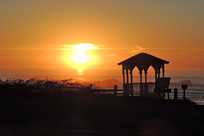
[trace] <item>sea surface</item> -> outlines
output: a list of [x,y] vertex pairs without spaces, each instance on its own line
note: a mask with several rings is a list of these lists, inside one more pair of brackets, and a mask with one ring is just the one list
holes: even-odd
[[[191,100],[195,102],[200,105],[204,105],[204,85],[199,85],[199,84],[197,85],[189,85],[188,89],[186,91],[186,97]],[[180,85],[179,84],[175,85],[176,84],[172,84],[171,83],[170,88],[174,89],[172,88],[178,88],[178,96],[181,100],[183,97],[183,91]],[[171,98],[173,98],[173,94],[172,92]]]
[[[188,89],[186,91],[186,98],[191,100],[196,103],[200,105],[204,105],[204,84],[190,84],[192,85],[188,85]],[[170,98],[173,99],[173,92],[174,88],[177,88],[178,90],[178,99],[183,99],[183,89],[181,88],[181,84],[177,83],[171,83],[169,88],[171,89]],[[155,84],[151,84],[150,86],[149,84],[149,92],[153,92],[154,88],[155,88],[154,85]],[[136,90],[138,90],[139,87],[137,85],[136,89],[137,88]]]
[[[172,100],[173,98],[173,89],[176,88],[178,89],[178,98],[181,99],[183,98],[183,89],[181,87],[182,82],[188,82],[186,83],[190,85],[188,85],[188,89],[186,91],[186,97],[196,103],[200,105],[204,105],[204,77],[172,77],[171,80],[170,87],[169,87],[172,91],[171,95],[170,96]],[[150,85],[149,88],[150,91],[153,91],[155,87],[154,85]],[[135,88],[139,88],[138,86]]]

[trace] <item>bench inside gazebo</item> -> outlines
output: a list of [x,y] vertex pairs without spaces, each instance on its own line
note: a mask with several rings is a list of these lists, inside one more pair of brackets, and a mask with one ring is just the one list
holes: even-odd
[[[155,91],[165,91],[161,89],[163,89],[168,88],[170,80],[170,78],[165,77],[165,65],[170,63],[169,62],[169,61],[156,57],[146,53],[140,53],[127,59],[117,64],[122,66],[123,87],[124,93],[125,95],[132,96],[134,95],[133,80],[133,71],[136,67],[138,69],[139,73],[139,79],[140,77],[139,83],[139,87],[140,95],[144,96],[148,95],[148,84],[147,79],[148,69],[152,66],[155,72]],[[144,82],[143,79],[143,72],[144,74]]]

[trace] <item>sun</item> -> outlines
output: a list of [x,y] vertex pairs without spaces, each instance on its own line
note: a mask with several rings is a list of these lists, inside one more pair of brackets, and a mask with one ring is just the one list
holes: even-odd
[[96,46],[94,44],[88,43],[82,43],[74,45],[72,47],[72,52],[71,59],[73,63],[81,65],[84,64],[90,63],[90,62],[94,60],[92,60],[93,58],[92,51],[96,49]]
[[98,48],[95,44],[89,43],[78,43],[76,44],[66,45],[66,48],[64,60],[68,65],[76,70],[77,70],[78,74],[81,75],[83,74],[85,70],[89,68],[98,62],[97,52],[96,52]]

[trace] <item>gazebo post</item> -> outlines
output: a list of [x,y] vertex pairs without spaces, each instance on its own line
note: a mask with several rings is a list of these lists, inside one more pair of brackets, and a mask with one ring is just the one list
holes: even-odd
[[162,68],[162,75],[164,79],[165,76],[165,67],[163,63]]
[[128,68],[126,68],[126,89],[128,96],[129,94],[129,77]]
[[160,78],[160,74],[161,74],[160,68],[158,68],[158,78]]
[[147,70],[145,70],[145,83],[147,83]]
[[142,83],[143,85],[142,80],[143,82],[142,75],[142,69],[139,70],[140,78],[140,95],[143,95],[143,86]]
[[155,82],[156,82],[158,78],[159,80],[161,72],[160,71],[160,67],[156,66],[155,69]]
[[133,95],[133,70],[131,68],[130,73],[130,93],[132,97]]
[[125,84],[126,86],[125,79],[125,69],[123,65],[122,67],[122,72],[123,84],[123,90],[125,90]]
[[145,69],[145,96],[148,90],[147,77],[147,71],[149,70]]

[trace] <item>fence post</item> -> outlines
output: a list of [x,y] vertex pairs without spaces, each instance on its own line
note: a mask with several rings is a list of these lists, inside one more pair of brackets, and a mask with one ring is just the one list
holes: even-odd
[[114,95],[117,96],[117,94],[118,86],[116,85],[114,85]]
[[174,100],[177,100],[178,98],[178,89],[176,88],[174,88]]

